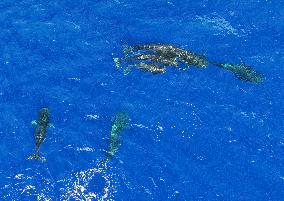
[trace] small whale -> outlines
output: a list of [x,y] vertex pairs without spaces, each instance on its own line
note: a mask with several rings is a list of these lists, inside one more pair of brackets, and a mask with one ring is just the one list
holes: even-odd
[[[165,66],[179,67],[178,66],[179,64],[176,58],[174,57],[168,58],[163,55],[157,54],[138,54],[130,57],[120,58],[113,58],[115,65],[118,70],[120,70],[122,62],[131,63],[136,63],[132,65],[128,65],[128,66],[125,70],[126,73],[124,74],[128,74],[130,70],[131,67],[139,67],[139,65],[141,69],[147,69],[146,61],[148,64],[149,63],[155,63],[153,64],[149,64],[148,66],[148,70],[152,65],[151,69],[157,69],[152,71],[155,72],[163,73],[166,71],[162,70],[158,70],[162,68],[163,67],[158,67],[159,64]],[[139,61],[145,61],[138,64],[136,62],[138,62]]]
[[[132,65],[127,65],[124,69],[124,75],[128,75],[131,70],[131,69],[135,67],[140,69],[144,71],[145,72],[150,72],[154,74],[158,74],[165,73],[166,71],[166,69],[162,67],[157,63],[159,62],[151,63],[140,62]],[[138,61],[141,60],[146,60],[154,58],[157,60],[160,59],[155,56],[157,55],[139,55],[125,59],[117,58],[113,58],[116,67],[119,71],[121,68],[121,64],[123,61],[132,62]],[[168,64],[171,62],[173,62],[173,65],[175,65],[174,61],[169,61],[162,60],[161,62],[164,64],[163,62],[165,62]]]
[[110,135],[109,148],[106,155],[106,163],[110,161],[117,152],[119,147],[121,143],[120,136],[121,132],[128,127],[129,119],[127,113],[123,112],[118,112],[115,117],[113,121],[111,130]]
[[46,133],[47,127],[52,127],[52,126],[49,122],[49,112],[48,108],[43,108],[39,111],[39,115],[37,120],[32,121],[32,124],[36,126],[37,126],[35,130],[35,144],[36,148],[35,149],[35,153],[31,155],[28,159],[29,160],[35,159],[37,160],[46,161],[46,159],[45,158],[40,156],[40,147],[41,145],[44,141],[46,137]]
[[263,82],[263,76],[251,67],[244,64],[238,64],[224,63],[212,62],[210,63],[218,67],[232,72],[238,79],[243,81],[255,83],[259,83]]
[[140,69],[145,72],[151,72],[153,74],[162,74],[166,72],[166,69],[160,66],[156,63],[146,63],[142,62],[137,64],[132,65],[128,65],[124,72],[125,76],[126,75],[130,72],[131,68],[136,67],[139,69]]

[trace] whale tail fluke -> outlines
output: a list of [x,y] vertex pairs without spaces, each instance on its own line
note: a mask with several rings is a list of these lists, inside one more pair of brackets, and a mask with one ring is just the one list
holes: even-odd
[[121,69],[121,59],[119,58],[113,58],[113,60],[115,64],[116,69],[119,70]]
[[36,151],[36,152],[27,158],[27,160],[38,160],[44,162],[46,161],[46,158],[41,156],[40,155],[39,151]]
[[133,47],[126,44],[124,45],[123,46],[123,52],[125,57],[129,57],[127,56],[134,51],[134,48]]

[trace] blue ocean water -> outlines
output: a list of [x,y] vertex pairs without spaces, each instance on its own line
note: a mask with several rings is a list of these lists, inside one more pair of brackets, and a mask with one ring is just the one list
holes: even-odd
[[[212,1],[148,0],[144,1],[114,0],[83,1],[67,0],[60,1],[2,0],[0,4],[0,122],[0,200],[130,200],[242,201],[279,201],[284,200],[284,172],[283,83],[284,47],[283,41],[284,19],[284,2],[268,0]],[[113,57],[123,57],[122,45],[147,44],[151,43],[174,44],[185,49],[205,55],[209,60],[236,63],[244,62],[263,74],[265,78],[263,83],[257,84],[239,81],[230,72],[211,66],[205,69],[192,68],[186,71],[171,69],[165,74],[155,75],[134,69],[126,76],[115,68]],[[47,158],[46,162],[26,160],[35,149],[34,130],[30,122],[38,117],[38,110],[48,106],[54,128],[48,128],[46,139],[41,147],[42,155]],[[121,134],[121,145],[116,155],[105,168],[101,165],[109,145],[109,137],[113,118],[118,111],[128,111],[131,125]]]

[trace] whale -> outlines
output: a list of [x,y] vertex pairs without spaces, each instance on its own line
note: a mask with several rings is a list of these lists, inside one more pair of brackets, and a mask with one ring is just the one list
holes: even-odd
[[49,116],[50,116],[48,108],[42,108],[39,112],[37,120],[32,121],[32,125],[36,126],[35,133],[34,132],[35,142],[35,153],[28,157],[28,160],[33,160],[33,159],[37,160],[46,161],[46,159],[40,155],[40,148],[43,142],[45,141],[47,128],[49,127],[53,127],[52,123],[51,125],[50,123]]

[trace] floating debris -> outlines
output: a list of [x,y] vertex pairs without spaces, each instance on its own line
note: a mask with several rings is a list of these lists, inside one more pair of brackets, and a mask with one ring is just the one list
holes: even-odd
[[28,159],[29,160],[35,159],[37,160],[46,161],[46,159],[45,158],[40,156],[40,147],[41,145],[44,141],[46,137],[46,133],[47,127],[53,127],[52,124],[49,123],[49,112],[48,108],[43,108],[39,111],[39,115],[38,120],[36,120],[32,121],[32,125],[37,126],[35,132],[35,143],[36,147],[35,149],[35,153],[31,155]]
[[115,117],[113,121],[113,122],[110,134],[110,139],[109,148],[107,152],[107,155],[106,162],[109,162],[112,158],[117,152],[120,145],[121,144],[120,135],[123,130],[128,127],[129,119],[127,113],[123,112],[118,112]]
[[244,65],[245,64],[236,64],[224,63],[220,63],[212,62],[212,64],[220,68],[230,71],[240,80],[248,82],[257,83],[261,83],[263,80],[263,76],[259,73],[255,71],[252,67]]

